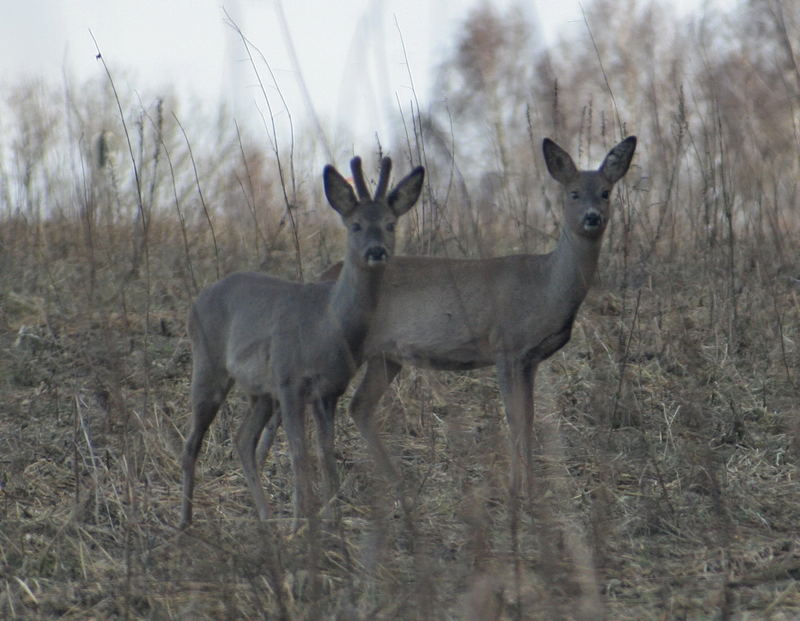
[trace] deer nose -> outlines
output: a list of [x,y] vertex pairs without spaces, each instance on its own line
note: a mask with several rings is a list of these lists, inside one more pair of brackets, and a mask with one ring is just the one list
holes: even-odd
[[380,246],[374,246],[367,249],[365,254],[365,258],[368,264],[376,263],[380,263],[384,262],[388,260],[388,253],[384,247]]
[[603,221],[602,216],[598,211],[594,210],[589,210],[584,216],[583,221],[583,225],[585,230],[590,230],[598,228],[601,226]]

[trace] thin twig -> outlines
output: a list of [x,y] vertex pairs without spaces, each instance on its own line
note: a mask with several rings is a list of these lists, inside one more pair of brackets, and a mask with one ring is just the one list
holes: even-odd
[[173,111],[173,117],[181,132],[184,138],[192,165],[198,196],[202,206],[204,214],[210,229],[215,256],[216,278],[220,279],[220,259],[217,241],[209,210],[203,194],[196,162],[188,136],[183,126]]

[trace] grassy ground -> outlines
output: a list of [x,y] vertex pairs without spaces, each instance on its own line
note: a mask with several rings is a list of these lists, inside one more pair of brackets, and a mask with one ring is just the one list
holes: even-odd
[[[1,610],[6,618],[235,618],[258,616],[297,619],[532,619],[577,618],[587,609],[621,619],[713,618],[790,619],[800,615],[798,534],[799,368],[800,289],[792,278],[758,248],[742,245],[741,257],[749,272],[736,293],[735,320],[724,266],[700,265],[689,254],[643,266],[635,286],[624,287],[620,259],[608,247],[601,278],[580,313],[571,343],[541,367],[536,388],[538,497],[515,518],[507,497],[507,435],[492,371],[457,374],[405,370],[379,410],[383,428],[414,503],[406,517],[378,477],[342,403],[337,428],[342,487],[334,503],[339,519],[323,521],[292,536],[288,527],[291,475],[282,434],[263,478],[279,517],[271,524],[257,524],[231,440],[244,401],[232,398],[213,427],[200,460],[196,523],[187,533],[178,532],[180,448],[188,426],[189,351],[183,319],[191,298],[164,225],[153,225],[147,270],[121,273],[104,241],[95,247],[93,292],[86,273],[92,266],[82,245],[46,246],[6,267],[2,303],[0,514]],[[36,234],[80,238],[62,227],[57,233],[19,228],[34,249]]]
[[43,94],[31,85],[6,96],[0,151],[0,617],[12,619],[234,619],[259,617],[298,620],[774,619],[800,619],[800,248],[797,115],[800,77],[792,47],[800,22],[796,7],[770,1],[748,3],[735,20],[705,16],[690,28],[674,21],[667,6],[630,2],[625,12],[596,0],[585,17],[598,36],[557,47],[551,56],[529,63],[523,19],[513,11],[498,17],[489,4],[475,13],[443,74],[430,116],[412,108],[394,156],[396,176],[422,161],[427,170],[424,200],[398,229],[406,253],[479,256],[552,249],[562,201],[541,162],[540,138],[551,135],[576,156],[579,166],[593,165],[625,133],[640,136],[633,167],[616,191],[597,282],[579,313],[570,343],[540,367],[536,382],[535,498],[513,503],[508,494],[508,433],[492,370],[444,374],[405,368],[376,413],[411,503],[406,511],[377,472],[341,401],[337,424],[337,454],[342,484],[327,517],[290,532],[290,467],[282,432],[262,476],[277,517],[269,523],[257,523],[232,440],[246,402],[235,393],[219,413],[199,459],[194,525],[179,532],[180,452],[189,424],[188,384],[191,354],[185,331],[185,314],[200,288],[237,269],[260,269],[287,278],[310,279],[340,257],[342,234],[322,202],[315,154],[302,153],[307,136],[288,146],[275,135],[254,144],[220,120],[188,119],[184,129],[170,115],[177,101],[114,94],[108,82]]

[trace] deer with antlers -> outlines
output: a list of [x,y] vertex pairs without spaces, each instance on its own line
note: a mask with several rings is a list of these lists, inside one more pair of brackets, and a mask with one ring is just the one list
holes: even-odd
[[183,481],[182,526],[192,521],[195,467],[204,436],[234,383],[250,396],[251,408],[237,431],[236,444],[248,486],[260,519],[266,519],[271,514],[256,464],[256,446],[262,429],[278,411],[286,429],[294,481],[294,521],[312,511],[305,432],[305,408],[310,403],[317,423],[320,451],[323,460],[324,494],[331,495],[338,488],[333,450],[333,418],[336,404],[363,359],[365,341],[374,322],[382,277],[394,251],[394,230],[397,219],[410,210],[420,195],[425,171],[419,166],[387,193],[391,164],[390,158],[382,159],[376,193],[370,195],[358,156],[350,162],[357,191],[329,164],[323,171],[325,196],[332,207],[338,212],[347,231],[346,253],[340,272],[334,281],[305,284],[286,281],[258,273],[235,273],[202,290],[189,313],[188,326],[193,356],[191,387],[192,429],[186,440],[182,458]]

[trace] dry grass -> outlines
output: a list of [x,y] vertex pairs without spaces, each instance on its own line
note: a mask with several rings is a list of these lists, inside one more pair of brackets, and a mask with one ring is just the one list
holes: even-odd
[[[341,233],[320,205],[319,179],[301,154],[280,185],[273,157],[225,128],[200,121],[184,131],[162,114],[163,101],[125,116],[135,149],[105,143],[102,159],[90,137],[120,125],[108,86],[82,89],[85,108],[60,125],[41,93],[34,108],[26,88],[9,98],[3,153],[0,229],[0,526],[0,616],[16,619],[156,618],[411,619],[792,619],[800,616],[800,471],[800,263],[795,113],[797,74],[765,52],[749,64],[730,61],[739,51],[698,63],[687,37],[677,57],[644,77],[636,70],[631,30],[654,24],[653,13],[638,11],[628,24],[613,24],[621,48],[572,49],[574,66],[507,66],[469,102],[448,92],[460,157],[435,114],[417,117],[407,145],[416,162],[422,154],[432,184],[401,232],[407,251],[475,256],[550,249],[561,210],[554,183],[546,179],[537,149],[541,134],[555,135],[586,164],[612,144],[611,119],[626,119],[641,139],[633,170],[620,185],[597,284],[580,311],[570,344],[540,367],[536,391],[536,497],[531,503],[508,499],[508,434],[492,370],[452,374],[405,369],[377,412],[411,503],[407,514],[373,466],[342,402],[336,428],[341,484],[330,519],[312,521],[296,535],[289,531],[291,472],[281,433],[262,478],[277,514],[271,523],[257,523],[232,442],[244,400],[231,398],[211,429],[199,461],[195,524],[179,533],[180,450],[188,425],[189,348],[183,318],[199,288],[234,270],[259,268],[287,278],[314,275],[339,256]],[[505,30],[483,57],[465,44],[450,68],[480,82],[468,63],[491,68],[496,59],[524,58],[504,48],[522,45],[524,32]],[[773,30],[794,33],[797,15],[765,0],[760,31],[742,20],[741,49]],[[502,76],[536,69],[537,92],[517,93]],[[604,58],[610,81],[594,88],[596,58]],[[757,92],[769,116],[754,115],[744,92]],[[496,161],[469,150],[474,137],[495,149]],[[482,111],[511,98],[487,131]],[[393,153],[399,171],[407,154]],[[561,76],[555,89],[548,70]]]
[[[288,527],[290,469],[282,436],[263,480],[279,515],[272,524],[257,524],[231,441],[242,402],[233,399],[213,427],[201,457],[196,524],[186,533],[178,532],[180,448],[188,422],[187,384],[190,358],[182,317],[190,301],[176,272],[160,265],[151,247],[152,291],[147,319],[138,309],[142,279],[129,280],[126,312],[115,299],[104,308],[63,310],[54,301],[61,286],[71,291],[80,260],[49,263],[56,278],[43,287],[41,297],[21,293],[9,282],[3,300],[2,439],[2,611],[10,618],[222,618],[261,615],[294,619],[573,618],[587,601],[586,584],[600,586],[599,598],[611,618],[668,618],[791,618],[800,612],[798,539],[798,357],[799,290],[788,278],[753,280],[739,298],[741,312],[736,345],[711,303],[726,299],[725,278],[700,274],[691,260],[652,269],[652,278],[638,288],[636,314],[629,292],[625,316],[619,285],[606,277],[586,301],[570,344],[540,370],[537,389],[540,494],[531,510],[523,509],[514,537],[506,489],[507,437],[492,372],[453,374],[406,370],[381,409],[382,424],[413,500],[411,531],[371,465],[362,441],[342,410],[337,429],[342,486],[335,504],[341,518],[291,537]],[[591,579],[581,582],[582,567]]]

